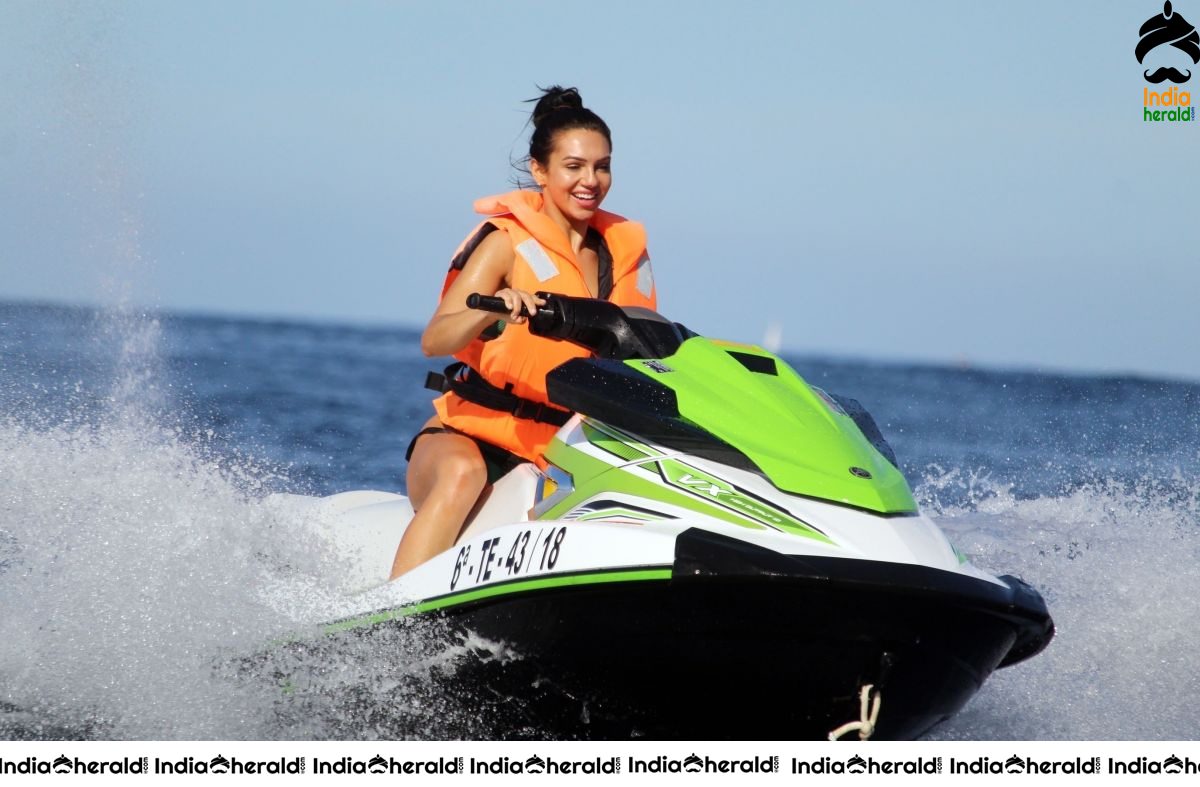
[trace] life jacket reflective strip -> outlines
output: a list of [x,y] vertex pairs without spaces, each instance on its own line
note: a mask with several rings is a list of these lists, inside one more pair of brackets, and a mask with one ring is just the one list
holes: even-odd
[[[541,212],[542,194],[518,191],[476,202],[476,211],[491,215],[459,246],[442,292],[443,296],[474,249],[482,239],[484,224],[506,232],[515,252],[509,286],[531,292],[540,290],[581,297],[591,296],[566,234],[549,216]],[[571,343],[531,335],[526,324],[509,324],[495,340],[474,340],[454,357],[471,367],[487,384],[533,404],[550,406],[546,392],[546,373],[568,360],[587,356],[587,351]],[[496,445],[544,467],[542,454],[557,430],[557,425],[522,418],[465,399],[451,391],[433,402],[442,423]],[[606,211],[597,211],[590,224],[599,232],[611,254],[613,287],[609,300],[617,305],[656,308],[656,293],[642,226]]]

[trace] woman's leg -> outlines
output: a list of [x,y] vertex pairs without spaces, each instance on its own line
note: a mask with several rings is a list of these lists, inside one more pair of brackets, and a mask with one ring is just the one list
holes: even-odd
[[[415,513],[399,544],[390,577],[395,578],[452,546],[469,514],[487,483],[487,469],[476,442],[465,435],[450,432],[425,434],[416,441],[407,470],[407,488]],[[422,428],[442,427],[440,420],[435,415]]]

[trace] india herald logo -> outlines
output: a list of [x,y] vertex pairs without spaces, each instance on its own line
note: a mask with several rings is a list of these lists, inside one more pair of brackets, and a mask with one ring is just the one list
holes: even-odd
[[1143,75],[1146,81],[1152,84],[1167,82],[1176,83],[1159,91],[1143,85],[1142,116],[1144,122],[1194,122],[1197,117],[1190,92],[1179,87],[1190,80],[1192,73],[1190,66],[1200,63],[1200,32],[1173,7],[1171,1],[1167,0],[1161,13],[1149,19],[1141,26],[1135,52],[1138,62],[1146,66]]
[[[1144,63],[1147,56],[1158,49],[1152,64],[1170,57],[1175,49],[1191,59],[1193,66],[1200,61],[1200,32],[1179,13],[1174,10],[1171,1],[1164,2],[1163,12],[1147,20],[1139,30],[1140,38],[1134,52],[1139,63]],[[1169,64],[1160,64],[1158,68],[1152,71],[1148,68],[1144,71],[1144,77],[1149,83],[1157,84],[1167,80],[1179,84],[1187,82],[1191,76],[1191,70],[1182,71]],[[1167,51],[1158,48],[1169,45]]]

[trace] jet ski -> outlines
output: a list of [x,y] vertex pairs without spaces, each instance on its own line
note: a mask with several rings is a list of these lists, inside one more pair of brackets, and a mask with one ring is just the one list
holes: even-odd
[[[511,658],[486,658],[452,676],[459,693],[468,685],[491,696],[493,713],[513,708],[514,725],[547,724],[559,734],[597,738],[730,739],[915,738],[962,708],[994,670],[1024,661],[1046,648],[1055,630],[1040,593],[1017,577],[992,575],[973,566],[917,506],[887,441],[859,402],[812,387],[778,357],[758,347],[705,338],[647,308],[620,308],[605,301],[539,293],[547,302],[527,324],[535,334],[581,345],[593,355],[559,365],[547,377],[550,402],[572,413],[546,452],[547,469],[521,464],[489,489],[453,547],[394,581],[387,581],[394,550],[413,510],[404,496],[357,490],[319,500],[355,592],[342,597],[322,636],[355,636],[421,619],[436,619],[463,635],[502,645]],[[471,295],[469,306],[507,312],[499,299]]]

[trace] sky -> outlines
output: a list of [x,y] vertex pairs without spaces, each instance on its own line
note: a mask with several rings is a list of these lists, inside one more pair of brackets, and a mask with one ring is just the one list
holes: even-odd
[[[604,207],[646,224],[663,313],[706,335],[756,343],[777,329],[786,353],[1200,380],[1200,250],[1197,225],[1200,122],[1145,122],[1143,69],[1134,56],[1141,23],[1163,10],[1155,0],[1108,2],[624,2],[243,2],[0,0],[0,299],[122,304],[163,310],[421,327],[432,313],[451,252],[476,222],[472,200],[508,190],[528,143],[528,103],[540,84],[574,85],[614,131],[614,185]],[[1196,74],[1190,84],[1200,102],[1200,68],[1179,50],[1159,48],[1151,56]],[[1200,25],[1200,0],[1177,0],[1173,11]]]

